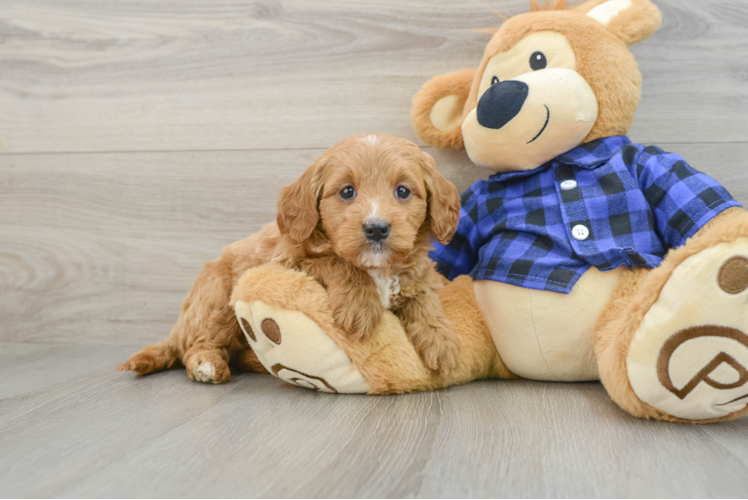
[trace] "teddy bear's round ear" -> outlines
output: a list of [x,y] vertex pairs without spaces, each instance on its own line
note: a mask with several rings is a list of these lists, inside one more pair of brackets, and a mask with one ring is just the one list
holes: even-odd
[[411,113],[411,121],[414,128],[419,137],[430,145],[439,148],[451,148],[458,149],[463,147],[461,128],[464,108],[467,99],[476,73],[475,69],[466,69],[459,71],[434,77],[426,83],[414,97]]
[[575,6],[574,10],[584,13],[600,23],[629,46],[647,38],[660,27],[662,19],[659,9],[648,0],[590,0]]

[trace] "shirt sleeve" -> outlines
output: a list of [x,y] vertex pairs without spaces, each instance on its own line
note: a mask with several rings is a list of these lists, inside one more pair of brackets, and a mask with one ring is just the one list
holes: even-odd
[[451,281],[459,275],[469,274],[477,263],[480,244],[478,229],[474,220],[478,207],[478,197],[475,191],[476,184],[463,194],[460,215],[456,232],[447,246],[434,241],[434,248],[429,255],[436,263],[437,270]]
[[629,165],[634,171],[642,190],[654,214],[657,229],[666,245],[673,247],[679,247],[718,214],[728,208],[741,205],[730,196],[724,187],[711,177],[692,168],[680,155],[664,152],[658,148],[650,146],[643,149]]

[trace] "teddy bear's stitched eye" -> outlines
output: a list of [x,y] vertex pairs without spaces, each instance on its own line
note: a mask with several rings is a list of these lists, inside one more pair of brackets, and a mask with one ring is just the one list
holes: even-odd
[[405,200],[409,198],[411,194],[410,190],[404,186],[398,186],[396,189],[395,193],[398,199]]
[[535,71],[543,69],[547,66],[547,61],[545,56],[542,52],[536,51],[530,57],[529,63],[532,70]]
[[491,81],[491,85],[493,85],[499,83],[499,80],[497,76],[493,76],[492,80]]
[[342,189],[339,194],[342,199],[346,200],[350,200],[354,198],[356,194],[355,188],[351,186],[347,186]]

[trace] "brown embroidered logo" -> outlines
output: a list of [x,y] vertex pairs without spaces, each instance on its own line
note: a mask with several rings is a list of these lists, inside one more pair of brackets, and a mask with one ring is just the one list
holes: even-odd
[[292,377],[285,380],[301,387],[313,389],[320,391],[323,386],[325,387],[334,393],[338,393],[338,391],[324,379],[320,377],[309,375],[287,367],[279,363],[272,366],[271,371],[275,376],[281,378],[278,373],[282,370],[285,370],[294,374],[300,375],[297,377]]
[[[736,329],[722,326],[709,325],[687,328],[673,335],[666,341],[661,350],[657,362],[657,373],[660,383],[668,390],[682,400],[696,388],[700,382],[704,382],[713,388],[722,390],[740,387],[748,382],[748,370],[734,358],[725,352],[721,352],[716,356],[703,368],[681,389],[677,389],[671,381],[669,371],[669,362],[675,350],[685,342],[702,337],[721,337],[731,339],[741,343],[748,348],[748,335]],[[740,375],[736,383],[724,384],[711,378],[710,374],[724,363],[728,364]]]

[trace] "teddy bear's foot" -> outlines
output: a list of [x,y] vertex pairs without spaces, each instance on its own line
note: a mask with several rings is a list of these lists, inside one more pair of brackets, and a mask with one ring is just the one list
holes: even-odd
[[235,288],[233,302],[238,321],[252,349],[260,362],[270,373],[287,382],[298,386],[331,393],[367,393],[371,389],[360,372],[345,353],[321,327],[320,323],[329,328],[332,322],[325,290],[316,281],[305,274],[275,265],[265,265],[247,271]]
[[644,316],[630,344],[626,364],[630,384],[639,399],[658,410],[679,419],[694,420],[709,420],[730,418],[747,411],[748,401],[748,239],[744,238],[731,243],[722,243],[690,256],[676,267],[662,289],[657,299]]

